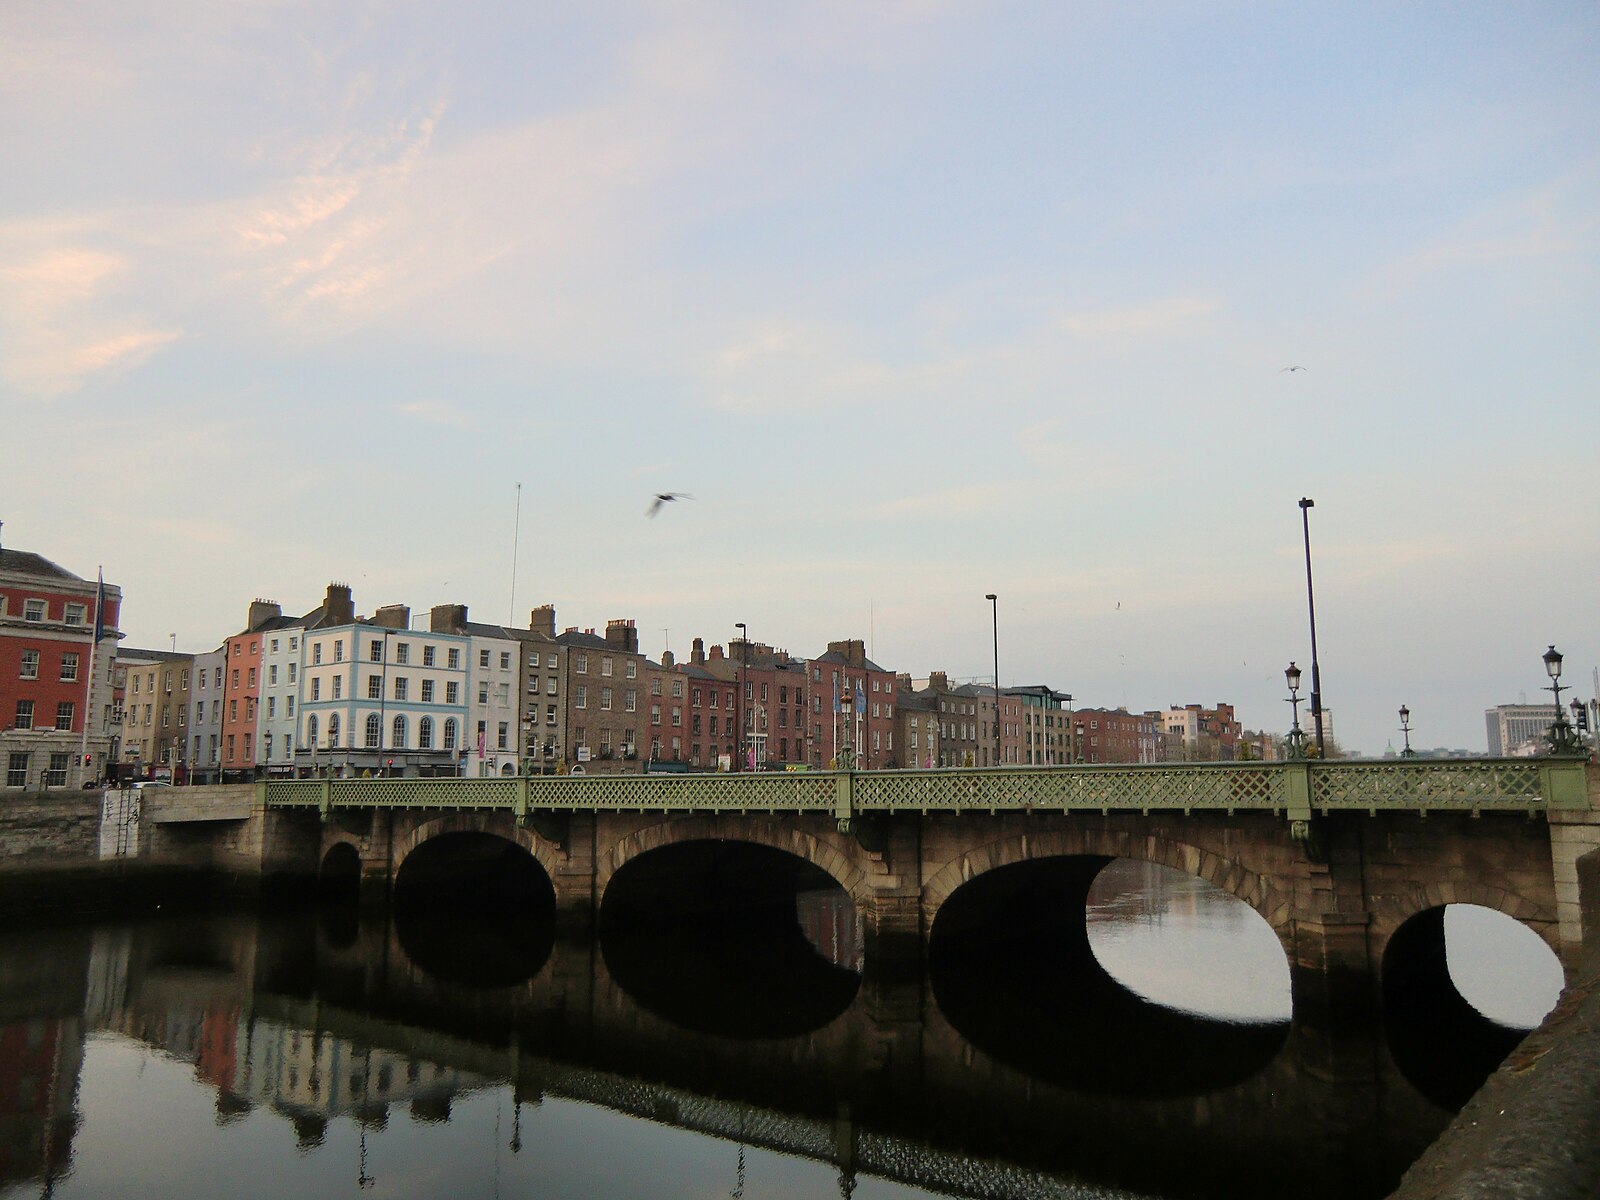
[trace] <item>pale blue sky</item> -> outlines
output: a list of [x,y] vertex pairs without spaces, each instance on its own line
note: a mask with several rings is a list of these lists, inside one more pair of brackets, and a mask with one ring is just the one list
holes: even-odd
[[[516,612],[554,601],[562,626],[636,617],[648,652],[749,632],[803,655],[856,635],[890,668],[976,677],[991,672],[987,591],[999,592],[1002,683],[1050,682],[1093,704],[1234,701],[1248,725],[1284,726],[1282,666],[1309,660],[1297,498],[1311,495],[1325,700],[1346,743],[1379,752],[1409,703],[1421,745],[1483,746],[1483,708],[1535,694],[1550,641],[1586,686],[1599,653],[1594,618],[1600,551],[1594,386],[1600,375],[1600,9],[1593,4],[901,3],[572,5],[15,3],[0,13],[0,511],[6,542],[122,584],[130,642],[202,650],[239,626],[257,594],[307,610],[332,578],[353,583],[358,607],[466,602],[479,620],[510,616],[514,485],[524,484]],[[695,494],[649,522],[644,507],[660,488]]]

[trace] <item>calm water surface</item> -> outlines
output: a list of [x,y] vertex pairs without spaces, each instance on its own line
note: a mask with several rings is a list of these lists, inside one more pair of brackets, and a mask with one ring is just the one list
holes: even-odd
[[[334,907],[265,921],[249,915],[148,915],[118,924],[11,933],[0,939],[0,1195],[72,1197],[287,1196],[985,1197],[1382,1196],[1517,1034],[1476,1014],[1454,1014],[1448,1053],[1424,1038],[1395,1043],[1409,1016],[1325,1029],[1295,1019],[1287,963],[1275,935],[1249,910],[1201,881],[1122,860],[1063,875],[1017,877],[1018,890],[981,897],[935,937],[926,970],[876,971],[842,893],[803,888],[783,905],[716,922],[709,917],[574,936],[550,920],[364,916]],[[1518,1019],[1532,1025],[1552,1001],[1549,951],[1473,914],[1450,934],[1450,971]],[[986,919],[1017,898],[1057,915],[1006,941]]]

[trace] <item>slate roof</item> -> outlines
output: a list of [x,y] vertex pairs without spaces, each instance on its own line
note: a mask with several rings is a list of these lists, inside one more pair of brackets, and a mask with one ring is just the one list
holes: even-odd
[[812,662],[849,667],[877,672],[889,673],[887,669],[864,657],[859,665],[853,662],[841,652],[831,650],[813,659]]
[[88,582],[38,554],[32,552],[0,548],[0,571],[83,583]]

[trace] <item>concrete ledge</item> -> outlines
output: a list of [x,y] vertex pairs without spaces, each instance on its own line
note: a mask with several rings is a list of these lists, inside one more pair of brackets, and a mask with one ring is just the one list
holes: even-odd
[[1600,1195],[1600,935],[1600,851],[1592,851],[1578,862],[1586,939],[1574,979],[1542,1026],[1528,1037],[1484,1085],[1445,1132],[1408,1171],[1390,1200],[1589,1200]]
[[151,805],[145,808],[141,819],[157,825],[199,822],[230,821],[242,821],[250,819],[253,814],[253,805],[249,802],[214,802],[201,804],[190,803]]

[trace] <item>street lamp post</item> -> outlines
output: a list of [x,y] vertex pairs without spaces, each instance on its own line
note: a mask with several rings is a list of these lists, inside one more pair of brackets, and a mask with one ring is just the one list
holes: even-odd
[[1001,710],[998,665],[998,637],[997,594],[989,593],[984,597],[991,602],[994,663],[995,712],[994,729],[994,765],[999,767],[1001,754],[1000,715]]
[[1325,758],[1326,754],[1322,713],[1319,663],[1317,648],[1308,515],[1309,509],[1314,506],[1314,500],[1303,497],[1298,503],[1302,513],[1306,568],[1312,661],[1312,675],[1310,700],[1318,758]]
[[1292,726],[1286,742],[1286,753],[1288,758],[1294,760],[1304,759],[1306,755],[1305,736],[1298,723],[1298,705],[1300,701],[1298,694],[1302,673],[1292,660],[1285,672],[1286,681],[1290,692],[1288,699],[1292,706]]
[[740,631],[740,669],[737,676],[736,695],[736,706],[735,771],[744,771],[745,745],[745,723],[746,711],[743,694],[748,670],[748,634],[746,622],[737,622],[734,627]]
[[1410,724],[1409,726],[1410,710],[1403,704],[1399,710],[1399,715],[1401,722],[1401,728],[1404,738],[1404,747],[1401,753],[1401,758],[1409,758],[1415,756],[1409,742]]
[[1552,681],[1551,687],[1545,689],[1553,692],[1555,700],[1555,718],[1547,734],[1551,754],[1564,755],[1580,753],[1583,748],[1572,726],[1568,722],[1560,700],[1560,693],[1565,690],[1559,682],[1563,657],[1552,644],[1543,658],[1547,672]]

